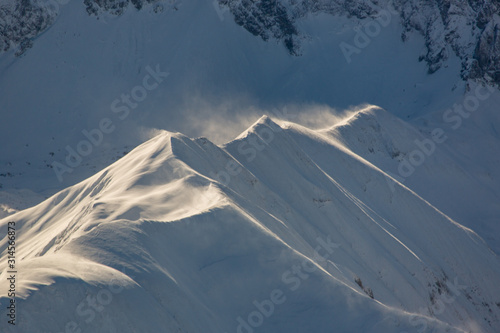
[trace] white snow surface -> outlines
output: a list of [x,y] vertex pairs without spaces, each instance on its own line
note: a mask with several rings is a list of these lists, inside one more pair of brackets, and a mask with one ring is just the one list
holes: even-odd
[[474,231],[459,224],[366,159],[346,148],[346,140],[338,139],[338,133],[350,126],[369,126],[372,118],[396,122],[400,120],[377,107],[367,106],[342,123],[325,130],[314,130],[294,123],[263,117],[234,140],[219,147],[205,138],[192,139],[180,133],[164,132],[141,145],[115,163],[82,182],[63,190],[39,204],[0,220],[0,234],[6,234],[8,221],[17,221],[18,323],[14,328],[5,321],[8,284],[6,238],[0,241],[0,289],[1,332],[257,332],[500,332],[500,263],[497,257]]
[[[376,118],[381,130],[365,134],[381,148],[392,142],[397,142],[401,160],[416,148],[412,140],[427,138],[434,128],[443,128],[448,139],[403,183],[453,219],[477,232],[496,253],[500,253],[500,112],[500,94],[497,89],[487,100],[481,100],[477,111],[462,119],[461,126],[456,130],[443,120],[443,115],[455,104],[464,104],[465,95],[475,92],[460,77],[461,62],[450,49],[441,69],[429,76],[426,63],[417,59],[426,49],[424,38],[418,32],[406,32],[407,41],[401,41],[402,28],[399,16],[393,13],[389,22],[347,61],[340,47],[343,42],[354,46],[358,30],[378,22],[370,18],[363,20],[315,13],[301,18],[296,22],[302,32],[301,56],[291,57],[281,43],[271,39],[266,43],[236,24],[231,14],[211,1],[160,1],[163,11],[155,12],[155,6],[148,5],[138,12],[130,5],[121,17],[103,13],[97,18],[86,13],[83,1],[63,1],[55,8],[56,22],[38,37],[22,57],[15,57],[14,49],[0,55],[0,217],[40,202],[51,195],[92,176],[149,138],[148,133],[153,129],[180,131],[191,137],[205,136],[217,143],[224,143],[246,128],[262,114],[273,115],[275,110],[288,110],[289,120],[297,121],[301,118],[332,125],[328,115],[368,104],[377,105],[405,122],[403,128]],[[82,161],[59,179],[54,171],[54,163],[65,163],[69,148],[74,150],[87,139],[83,132],[95,130],[103,119],[111,119],[114,128]],[[170,74],[122,119],[123,112],[113,112],[112,103],[142,85],[150,66]],[[397,175],[398,161],[386,150],[373,149],[373,153],[360,143],[359,133],[352,133],[341,138],[342,144],[386,172]],[[456,30],[463,40],[460,45],[467,46],[468,36]],[[427,13],[413,17],[424,20]]]
[[[163,1],[164,11],[155,14],[151,5],[138,12],[130,6],[122,17],[103,14],[97,19],[86,14],[83,1],[70,1],[59,7],[56,21],[21,58],[10,51],[0,57],[0,257],[0,332],[239,332],[341,332],[499,332],[500,176],[500,91],[494,90],[468,115],[445,119],[448,110],[474,96],[476,84],[460,80],[460,60],[448,49],[449,58],[440,70],[431,75],[417,57],[426,51],[424,40],[418,33],[407,32],[408,41],[401,42],[402,27],[397,16],[347,62],[339,47],[342,42],[354,43],[357,29],[371,21],[317,14],[299,19],[304,36],[300,57],[291,57],[278,41],[265,42],[239,27],[228,12],[209,1]],[[68,146],[74,149],[85,137],[81,131],[96,129],[103,118],[111,119],[116,128],[59,183],[52,163],[65,162]],[[15,220],[18,234],[18,326],[6,325],[7,255],[7,222]],[[143,83],[149,65],[170,73],[124,120],[111,107],[112,102]],[[431,139],[434,129],[442,129],[446,137],[410,176],[402,177],[397,168],[419,148],[414,142]],[[258,305],[278,295],[274,291],[283,292],[271,315],[262,314],[262,324],[242,327],[241,321],[258,320]],[[274,114],[277,108],[295,123],[263,118],[228,144],[217,146],[253,123],[260,114]],[[156,128],[187,133],[164,132],[130,152]],[[350,117],[333,121],[345,109]],[[468,37],[457,30],[466,49]],[[210,139],[188,139],[202,134]]]

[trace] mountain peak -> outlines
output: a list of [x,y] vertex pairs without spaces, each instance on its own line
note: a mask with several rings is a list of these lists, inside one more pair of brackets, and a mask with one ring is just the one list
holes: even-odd
[[[231,142],[226,148],[217,147],[205,139],[191,139],[179,133],[162,132],[95,176],[60,193],[37,206],[0,221],[0,229],[15,219],[24,257],[17,264],[31,283],[17,285],[25,310],[31,314],[21,322],[23,332],[35,332],[42,322],[44,331],[58,331],[66,322],[43,319],[52,314],[69,318],[67,303],[77,307],[87,293],[101,295],[103,288],[119,275],[120,299],[134,300],[135,308],[125,307],[120,300],[107,305],[105,315],[97,315],[91,324],[93,332],[104,332],[110,315],[118,332],[132,332],[131,327],[141,327],[141,331],[153,332],[158,330],[204,332],[238,331],[236,318],[245,318],[254,310],[255,298],[262,299],[278,287],[288,301],[280,305],[280,311],[297,314],[292,321],[278,312],[266,319],[266,327],[280,327],[279,332],[291,332],[296,326],[313,328],[299,331],[327,332],[333,327],[348,327],[349,331],[366,331],[368,327],[376,327],[373,332],[395,333],[412,328],[412,319],[422,317],[418,309],[432,307],[440,294],[454,287],[452,279],[458,275],[468,297],[462,297],[447,305],[450,311],[427,314],[426,325],[437,330],[468,328],[470,322],[498,325],[500,292],[496,286],[500,273],[497,259],[474,233],[461,227],[408,189],[398,185],[392,193],[387,186],[385,174],[364,161],[340,149],[314,132],[297,126],[274,136],[281,128],[269,117],[264,116],[248,129],[248,136]],[[95,272],[103,272],[99,281],[69,265],[66,270],[54,269],[57,263],[84,262]],[[303,296],[319,308],[311,322],[311,313],[304,307]],[[152,317],[134,316],[130,311],[145,307]],[[304,266],[307,275],[293,276],[291,268]],[[0,290],[8,290],[6,277],[0,274]],[[54,300],[54,291],[64,294],[65,302]],[[40,277],[37,270],[42,266],[52,273]],[[0,271],[5,273],[7,260],[0,260]],[[318,260],[318,248],[329,260]],[[6,238],[0,242],[1,249],[6,249]],[[388,315],[399,323],[386,320]],[[479,310],[476,304],[487,304]]]
[[[248,128],[235,138],[235,140],[240,140],[243,138],[247,137],[249,134],[254,133],[258,133],[262,130],[267,131],[265,130],[270,130],[274,132],[278,132],[282,130],[282,127],[273,120],[270,116],[266,115],[262,115],[259,119]],[[227,145],[231,144],[231,142],[229,142],[225,145]]]

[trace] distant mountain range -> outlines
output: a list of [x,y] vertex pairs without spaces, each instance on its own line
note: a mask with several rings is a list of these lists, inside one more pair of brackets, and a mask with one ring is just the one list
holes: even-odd
[[[397,16],[405,30],[400,37],[406,41],[409,31],[417,31],[425,38],[426,51],[419,55],[421,60],[426,60],[430,74],[444,66],[452,53],[458,56],[462,63],[461,75],[463,79],[473,79],[500,84],[500,0],[467,1],[454,0],[416,1],[394,0],[389,1],[343,0],[321,1],[313,0],[291,1],[264,0],[260,1],[242,0],[218,0],[218,5],[229,10],[237,24],[243,27],[250,33],[267,41],[271,38],[281,41],[291,55],[300,56],[301,39],[307,37],[296,22],[305,17],[324,13],[329,15],[352,17],[358,19]],[[46,2],[32,2],[28,0],[6,2],[0,5],[0,50],[7,51],[14,48],[18,57],[29,49],[37,37],[52,25],[57,18],[59,7],[64,5],[70,0],[54,0]],[[99,17],[105,13],[118,16],[129,10],[141,10],[145,7],[154,6],[154,12],[164,11],[164,5],[172,9],[182,2],[155,0],[84,0],[87,14]],[[365,40],[370,33],[377,34],[377,27],[364,26],[371,31],[359,30]]]

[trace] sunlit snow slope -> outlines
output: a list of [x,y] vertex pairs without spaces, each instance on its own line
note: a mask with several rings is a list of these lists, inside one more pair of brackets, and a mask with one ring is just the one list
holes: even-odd
[[[6,324],[7,285],[6,238],[0,244],[0,332],[218,332],[395,332],[498,332],[500,328],[500,261],[473,231],[458,224],[410,190],[352,151],[333,134],[340,127],[318,132],[296,124],[264,117],[235,139],[220,147],[204,138],[191,139],[181,134],[165,132],[138,147],[120,160],[87,180],[64,190],[38,205],[0,220],[0,233],[5,234],[9,220],[16,222],[18,242],[18,315],[16,328]],[[369,107],[353,116],[360,118],[384,111]]]
[[[260,116],[287,109],[291,120],[316,117],[314,110],[335,113],[367,103],[380,106],[403,121],[395,123],[377,115],[367,122],[349,124],[330,133],[344,145],[385,172],[398,176],[399,163],[417,149],[413,140],[429,139],[433,129],[442,128],[448,138],[411,176],[398,180],[448,216],[478,233],[496,253],[500,253],[500,92],[493,86],[487,98],[481,98],[475,112],[459,114],[450,111],[474,97],[474,82],[464,80],[464,67],[476,57],[485,65],[497,66],[499,19],[493,13],[499,1],[464,2],[457,1],[344,0],[326,1],[258,1],[254,7],[247,1],[138,1],[57,0],[43,12],[20,13],[0,25],[0,35],[14,40],[31,28],[41,33],[26,36],[26,49],[15,49],[17,42],[0,55],[0,217],[6,216],[40,202],[57,192],[92,176],[146,140],[151,129],[180,131],[191,137],[205,136],[217,143],[225,142],[246,128]],[[91,146],[91,151],[61,176],[53,167],[58,163],[66,165],[69,155],[89,139],[85,134],[99,128],[102,119],[112,121],[112,130]],[[279,33],[292,33],[295,28],[300,33],[293,36],[296,55],[291,55]],[[88,6],[108,8],[129,4],[118,16],[103,9],[89,15]],[[286,7],[294,29],[283,23],[276,31],[282,6]],[[0,5],[0,22],[6,4],[28,6],[29,1],[4,0]],[[342,45],[356,46],[354,53],[345,55]],[[393,141],[399,153],[385,149]],[[478,52],[473,50],[481,34]],[[151,70],[162,75],[151,78]],[[146,83],[151,89],[143,96]]]

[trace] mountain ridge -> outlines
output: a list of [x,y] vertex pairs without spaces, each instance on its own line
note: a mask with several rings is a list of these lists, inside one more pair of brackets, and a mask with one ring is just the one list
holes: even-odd
[[[18,242],[31,245],[18,249],[19,270],[31,278],[18,286],[24,313],[20,328],[34,332],[61,330],[67,323],[59,319],[41,320],[55,313],[83,328],[97,332],[132,331],[131,327],[141,327],[144,332],[165,329],[192,332],[248,331],[254,328],[269,332],[311,329],[316,332],[330,331],[332,327],[346,331],[400,332],[422,326],[457,331],[494,332],[500,323],[500,311],[494,307],[500,296],[495,288],[500,272],[500,262],[475,233],[453,221],[408,189],[396,183],[394,194],[386,184],[386,174],[320,132],[287,122],[280,125],[268,117],[262,117],[244,133],[220,148],[204,138],[190,139],[182,134],[165,132],[145,143],[93,177],[61,192],[39,205],[0,220],[0,229],[5,229],[8,221],[17,221]],[[276,300],[272,314],[256,322],[251,315],[255,303],[266,304],[267,297]],[[127,298],[151,314],[137,317],[121,306]],[[99,296],[101,307],[92,310],[85,298],[85,293]],[[65,297],[64,310],[48,298],[54,293]],[[58,267],[66,261],[81,263],[81,267],[68,265],[62,272]],[[51,310],[34,311],[42,300]],[[6,242],[3,238],[0,247],[3,259],[6,254]],[[290,323],[289,312],[300,313]],[[436,304],[448,300],[443,310]],[[0,260],[3,278],[5,260]],[[317,309],[309,313],[307,303]],[[112,295],[109,303],[103,295]],[[304,271],[297,271],[297,261]]]

